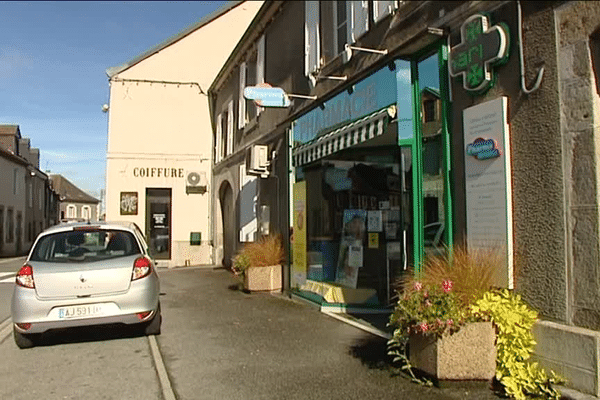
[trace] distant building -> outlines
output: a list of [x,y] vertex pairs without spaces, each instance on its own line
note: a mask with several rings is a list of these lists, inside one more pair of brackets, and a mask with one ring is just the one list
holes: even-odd
[[98,221],[100,216],[100,201],[81,190],[67,179],[61,175],[57,174],[51,174],[50,178],[55,191],[60,195],[60,222],[79,221]]
[[161,266],[204,265],[213,264],[211,227],[214,222],[211,205],[212,176],[211,169],[213,142],[207,89],[263,3],[262,1],[231,1],[180,33],[122,65],[107,69],[110,87],[105,208],[107,220],[125,220],[137,223],[147,236],[152,254]]
[[19,125],[0,125],[0,256],[23,255],[28,251],[36,237],[42,230],[58,222],[58,195],[52,188],[48,175],[39,170],[39,149],[30,147],[30,139],[21,137]]

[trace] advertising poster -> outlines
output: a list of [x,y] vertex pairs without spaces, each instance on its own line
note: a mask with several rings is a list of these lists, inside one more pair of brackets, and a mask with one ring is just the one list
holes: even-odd
[[379,233],[369,233],[369,248],[379,248]]
[[303,181],[293,184],[293,230],[292,234],[293,240],[292,246],[293,256],[293,261],[291,277],[291,287],[298,287],[306,284],[307,266],[307,257],[306,204],[306,182]]
[[358,271],[363,265],[363,244],[365,240],[367,210],[344,210],[342,237],[336,272],[336,283],[351,288],[357,288]]
[[371,210],[369,211],[368,212],[368,231],[371,232],[380,232],[383,230],[382,219],[382,211],[380,210]]

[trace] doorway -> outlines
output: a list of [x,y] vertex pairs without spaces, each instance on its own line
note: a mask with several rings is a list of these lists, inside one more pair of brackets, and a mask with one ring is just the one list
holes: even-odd
[[150,254],[157,260],[169,260],[171,257],[171,197],[171,188],[146,188],[146,235],[149,239]]

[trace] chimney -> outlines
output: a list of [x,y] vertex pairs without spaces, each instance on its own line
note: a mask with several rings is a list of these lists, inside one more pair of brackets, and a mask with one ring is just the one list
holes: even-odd
[[19,139],[18,140],[18,150],[17,154],[22,157],[28,160],[29,161],[30,140],[29,138],[21,138]]
[[38,169],[39,169],[40,156],[40,152],[38,148],[30,148],[30,161],[29,159],[30,164]]

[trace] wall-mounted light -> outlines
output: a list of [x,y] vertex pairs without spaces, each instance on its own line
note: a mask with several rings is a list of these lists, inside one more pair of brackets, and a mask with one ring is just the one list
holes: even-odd
[[343,56],[343,63],[347,63],[351,59],[353,51],[360,51],[384,55],[388,54],[388,50],[386,49],[374,49],[352,46],[346,44],[343,53],[342,58]]

